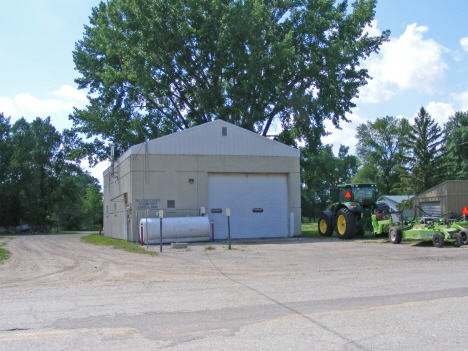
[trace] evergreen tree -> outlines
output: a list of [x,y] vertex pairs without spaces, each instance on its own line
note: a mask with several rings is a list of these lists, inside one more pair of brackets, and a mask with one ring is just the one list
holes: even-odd
[[422,107],[414,120],[414,125],[411,126],[411,131],[404,143],[405,147],[409,150],[408,154],[402,158],[404,165],[400,168],[401,182],[398,188],[409,193],[418,194],[446,180],[447,174],[447,167],[443,147],[444,141],[442,129],[426,110]]

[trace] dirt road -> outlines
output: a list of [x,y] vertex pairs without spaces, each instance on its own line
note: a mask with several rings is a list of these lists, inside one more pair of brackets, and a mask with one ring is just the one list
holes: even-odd
[[163,254],[157,257],[133,254],[80,242],[81,235],[58,235],[54,236],[28,236],[5,239],[13,257],[0,267],[0,350],[97,350],[158,349],[181,350],[253,350],[368,349],[467,350],[466,316],[468,309],[468,282],[467,275],[468,247],[437,249],[428,245],[397,245],[329,240],[300,240],[236,242],[233,250],[227,250],[225,243],[215,244],[216,250],[204,251],[206,244],[190,245],[190,251],[165,248]]

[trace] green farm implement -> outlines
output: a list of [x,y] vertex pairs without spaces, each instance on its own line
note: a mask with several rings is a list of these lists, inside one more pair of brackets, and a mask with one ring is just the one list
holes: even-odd
[[[424,217],[413,221],[404,223],[396,223],[389,229],[389,239],[392,244],[399,244],[403,239],[407,239],[425,241],[432,241],[435,247],[443,247],[445,242],[452,242],[454,247],[459,247],[463,244],[468,244],[468,229],[465,228],[468,222],[463,222],[441,218],[431,217]],[[400,227],[401,224],[405,226]]]

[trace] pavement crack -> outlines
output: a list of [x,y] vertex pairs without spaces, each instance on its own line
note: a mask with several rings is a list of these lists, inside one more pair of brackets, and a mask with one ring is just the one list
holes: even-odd
[[222,272],[215,264],[207,252],[206,255],[213,266],[218,272],[226,278],[254,292],[269,300],[279,306],[291,312],[302,317],[310,322],[331,333],[350,344],[352,343],[353,345],[362,350],[367,350],[363,346],[341,334],[331,329],[325,325],[319,322],[297,310],[293,308],[288,306],[281,302],[250,286],[235,279]]

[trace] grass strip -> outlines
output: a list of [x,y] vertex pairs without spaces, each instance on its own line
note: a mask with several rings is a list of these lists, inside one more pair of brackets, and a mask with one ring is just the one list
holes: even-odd
[[7,250],[2,248],[7,244],[5,243],[1,243],[0,246],[0,264],[9,259],[11,255],[11,253]]
[[301,237],[308,238],[324,239],[325,237],[320,236],[318,231],[318,227],[317,223],[302,223],[301,228]]
[[98,234],[90,234],[92,235],[83,236],[81,239],[82,242],[88,243],[100,246],[111,246],[115,249],[123,250],[127,252],[142,254],[145,254],[157,257],[158,253],[154,251],[148,251],[141,247],[140,245],[121,240],[105,237]]

